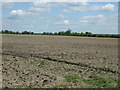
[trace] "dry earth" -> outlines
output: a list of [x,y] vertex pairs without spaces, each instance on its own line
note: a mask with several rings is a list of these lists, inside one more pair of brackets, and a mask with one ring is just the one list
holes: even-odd
[[96,88],[113,88],[117,87],[118,80],[118,39],[112,38],[97,38],[85,37],[63,36],[52,36],[32,35],[2,35],[2,67],[3,89],[4,87],[17,88],[60,88],[87,88],[91,87]]

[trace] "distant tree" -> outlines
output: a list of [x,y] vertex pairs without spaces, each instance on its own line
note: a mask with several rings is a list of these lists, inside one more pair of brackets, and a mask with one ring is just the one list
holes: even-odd
[[9,31],[7,30],[5,30],[4,33],[9,34]]
[[34,34],[34,32],[31,32],[31,34]]
[[65,33],[65,35],[70,35],[71,34],[71,30],[69,28]]
[[53,33],[51,32],[35,33],[33,32],[24,31],[20,33],[19,31],[16,32],[8,30],[1,30],[0,33],[5,34],[30,34],[43,35],[66,35],[77,36],[81,36],[94,37],[109,37],[116,38],[120,38],[120,34],[92,34],[91,32],[87,32],[83,33],[84,32],[79,33],[77,32],[73,32],[69,29],[66,31],[61,31]]
[[49,35],[53,35],[52,31],[51,33],[50,31]]
[[57,31],[56,33],[55,31],[54,35],[58,35]]
[[81,34],[84,34],[82,31]]
[[70,34],[74,36],[79,36],[80,34],[81,33],[73,32]]
[[19,31],[18,31],[14,34],[19,34]]
[[29,34],[31,33],[27,31],[23,31],[22,34]]
[[90,32],[85,32],[85,34],[93,34]]
[[59,30],[58,35],[65,35],[65,32],[64,31],[60,31]]
[[46,32],[43,32],[42,35],[46,35]]
[[90,35],[93,37],[94,37],[98,36],[95,34]]

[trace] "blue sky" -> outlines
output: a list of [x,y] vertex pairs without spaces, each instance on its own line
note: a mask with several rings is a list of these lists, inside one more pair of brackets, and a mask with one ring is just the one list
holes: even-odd
[[72,2],[74,3],[68,2],[5,2],[7,3],[4,2],[2,6],[2,18],[0,18],[2,21],[2,29],[4,30],[6,29],[16,31],[23,31],[28,30],[26,31],[41,32],[50,32],[67,31],[65,30],[70,29],[74,32],[85,32],[89,31],[95,33],[102,33],[100,34],[106,33],[111,34],[111,33],[115,34],[118,33],[118,3],[116,2],[88,2],[84,3],[80,2]]

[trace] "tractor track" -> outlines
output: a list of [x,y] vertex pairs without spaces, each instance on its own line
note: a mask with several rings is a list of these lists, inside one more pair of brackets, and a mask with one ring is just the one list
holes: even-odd
[[28,56],[38,58],[44,59],[45,60],[57,62],[66,64],[79,66],[84,67],[91,68],[92,69],[99,70],[97,69],[107,72],[111,72],[112,73],[119,74],[119,71],[116,71],[109,68],[105,68],[99,67],[90,66],[87,64],[80,63],[70,62],[62,60],[55,59],[50,57],[46,57],[40,56],[36,54],[30,54],[26,53],[22,54],[24,53],[21,54],[17,53],[13,54],[9,52],[10,53],[5,53],[7,52],[1,54],[4,55],[8,55],[20,57],[24,58],[28,58]]

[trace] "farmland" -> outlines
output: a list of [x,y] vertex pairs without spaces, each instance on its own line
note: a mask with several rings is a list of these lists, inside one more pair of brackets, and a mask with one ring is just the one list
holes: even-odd
[[3,77],[2,75],[3,81],[3,87],[18,88],[92,88],[90,87],[97,88],[113,88],[117,87],[118,81],[118,39],[116,38],[107,38],[85,37],[65,36],[33,35],[9,35],[5,34],[3,35],[2,36],[2,69]]

